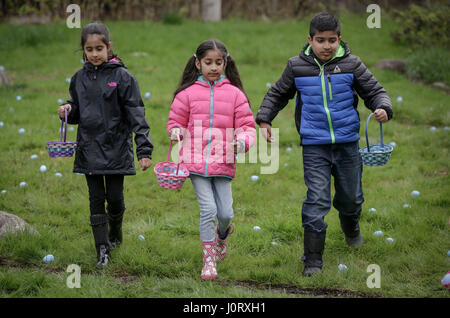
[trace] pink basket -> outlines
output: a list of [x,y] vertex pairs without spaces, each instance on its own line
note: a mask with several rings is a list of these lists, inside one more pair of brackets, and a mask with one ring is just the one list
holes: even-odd
[[[165,188],[170,189],[180,189],[189,175],[189,170],[182,164],[178,163],[170,162],[170,156],[172,145],[172,139],[170,142],[168,154],[167,161],[162,162],[155,165],[154,169],[159,185]],[[180,140],[178,137],[178,142],[180,146]]]
[[[59,141],[52,141],[46,142],[46,147],[50,157],[52,158],[61,157],[72,157],[75,151],[77,146],[77,142],[66,141],[67,123],[67,112],[65,109],[65,121],[61,120],[60,139]],[[64,126],[64,140],[62,140],[63,128]]]

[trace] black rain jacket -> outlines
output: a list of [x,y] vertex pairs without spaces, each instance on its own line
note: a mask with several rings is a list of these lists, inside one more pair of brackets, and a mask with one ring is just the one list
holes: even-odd
[[78,124],[77,137],[78,144],[76,151],[73,172],[96,175],[116,174],[135,175],[132,132],[135,133],[136,152],[138,160],[142,158],[151,158],[153,147],[149,134],[150,127],[145,117],[145,110],[136,78],[126,69],[123,63],[113,59],[97,67],[88,62],[72,77],[69,88],[71,99],[67,101],[73,107],[68,117],[68,124]]

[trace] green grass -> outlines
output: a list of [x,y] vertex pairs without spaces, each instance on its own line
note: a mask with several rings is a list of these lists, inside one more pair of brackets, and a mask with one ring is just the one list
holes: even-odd
[[[450,125],[449,96],[437,90],[412,82],[393,72],[372,68],[382,58],[404,58],[405,48],[394,44],[389,35],[394,26],[389,19],[383,20],[382,29],[366,29],[364,16],[342,16],[342,35],[354,54],[359,55],[389,93],[393,102],[395,118],[384,127],[384,141],[397,143],[388,165],[381,167],[365,167],[363,181],[365,200],[361,221],[365,245],[360,250],[347,247],[339,225],[337,211],[332,209],[325,219],[328,225],[323,275],[309,278],[302,277],[303,231],[301,224],[301,204],[306,195],[298,136],[295,130],[293,100],[275,119],[273,126],[279,128],[280,164],[277,174],[260,175],[261,162],[239,164],[233,190],[236,231],[231,237],[229,257],[218,265],[219,279],[214,282],[201,282],[201,248],[199,234],[199,209],[190,180],[178,191],[165,190],[158,185],[152,170],[125,178],[125,198],[127,209],[124,221],[124,245],[113,253],[111,266],[103,271],[95,269],[95,252],[89,221],[89,205],[85,178],[72,173],[73,159],[49,159],[44,142],[59,139],[59,125],[56,113],[59,98],[68,98],[68,84],[64,81],[80,68],[79,29],[66,29],[65,24],[46,26],[13,26],[0,23],[0,34],[9,40],[0,45],[0,62],[14,81],[13,87],[0,87],[0,120],[5,124],[0,129],[0,188],[8,191],[0,196],[0,210],[20,216],[40,232],[40,236],[10,235],[0,239],[0,255],[9,266],[0,266],[0,297],[295,297],[306,296],[277,286],[288,286],[302,290],[327,290],[343,290],[355,295],[397,297],[448,297],[448,292],[439,282],[450,267],[449,248],[449,131],[443,128]],[[255,115],[266,90],[266,83],[273,83],[279,78],[289,57],[296,55],[307,40],[308,21],[271,23],[232,20],[210,24],[184,20],[180,25],[146,22],[107,22],[115,50],[138,80],[142,94],[151,91],[151,99],[144,99],[154,147],[153,164],[166,160],[168,145],[165,126],[173,94],[186,62],[201,41],[212,37],[223,40],[237,64]],[[78,264],[82,270],[80,290],[66,287],[68,264]],[[381,269],[381,288],[369,289],[366,284],[368,264],[378,264]],[[360,101],[361,137],[368,111]],[[378,127],[373,121],[368,133],[374,142],[378,137]],[[41,263],[46,254],[53,254],[56,260],[50,264]],[[339,263],[347,264],[348,272],[338,272]],[[259,182],[250,182],[250,175],[260,174]],[[380,238],[371,234],[380,229],[386,234]],[[418,199],[410,196],[411,190],[421,191]],[[68,141],[76,138],[76,130],[68,133]],[[49,168],[45,174],[38,171],[43,163]],[[394,244],[385,243],[385,237],[394,237]],[[24,135],[16,133],[20,127],[27,129]],[[28,187],[19,188],[20,181],[27,181]],[[262,228],[259,232],[252,231],[255,224]],[[39,158],[31,161],[30,154],[38,154]],[[55,177],[55,171],[63,174],[62,178]],[[436,131],[429,131],[430,126],[438,127]],[[137,240],[141,233],[146,241]],[[405,202],[412,208],[403,209]],[[395,101],[401,95],[404,102]]]

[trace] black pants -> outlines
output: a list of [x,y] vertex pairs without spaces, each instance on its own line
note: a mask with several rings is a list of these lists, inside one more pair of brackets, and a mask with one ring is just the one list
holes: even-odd
[[90,211],[91,215],[102,214],[106,214],[105,207],[105,200],[107,203],[107,209],[109,214],[113,216],[123,213],[125,209],[123,191],[124,175],[86,175],[87,184],[89,189]]

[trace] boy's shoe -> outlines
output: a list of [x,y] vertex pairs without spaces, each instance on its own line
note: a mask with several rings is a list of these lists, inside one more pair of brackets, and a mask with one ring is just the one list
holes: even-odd
[[235,229],[234,224],[231,224],[227,231],[226,235],[224,239],[221,239],[219,235],[219,228],[217,224],[216,231],[216,243],[217,241],[216,250],[217,252],[216,261],[220,261],[224,259],[226,257],[227,249],[227,240],[229,236],[233,233]]
[[97,252],[98,256],[97,268],[104,268],[108,266],[109,262],[109,258],[110,254],[109,247],[106,245],[100,245]]
[[358,232],[358,235],[354,237],[350,237],[346,235],[345,234],[345,239],[348,245],[352,247],[359,247],[363,246],[363,238],[360,232]]
[[208,279],[212,280],[216,278],[217,278],[216,260],[217,254],[216,245],[218,244],[215,242],[202,242],[203,254],[203,266],[201,274],[201,279],[205,279],[204,280]]
[[304,234],[304,255],[302,259],[304,261],[304,265],[303,276],[309,276],[320,273],[323,265],[322,257],[325,245],[326,231],[318,232],[305,229]]

